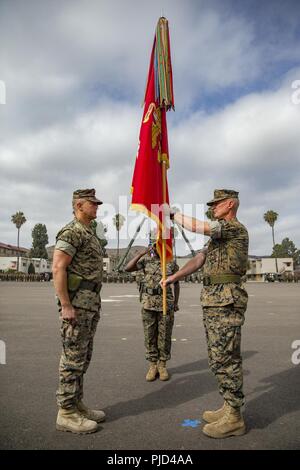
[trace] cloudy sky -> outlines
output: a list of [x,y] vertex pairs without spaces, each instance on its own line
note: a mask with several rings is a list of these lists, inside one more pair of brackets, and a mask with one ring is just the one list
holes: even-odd
[[[300,2],[296,0],[276,1],[181,0],[0,0],[0,242],[16,244],[16,230],[9,218],[20,209],[28,220],[21,230],[21,246],[31,247],[31,230],[36,223],[47,224],[49,244],[53,244],[57,230],[71,219],[71,195],[74,189],[95,187],[98,195],[106,203],[99,213],[109,225],[109,238],[115,238],[110,219],[119,210],[127,216],[131,232],[135,224],[133,213],[126,214],[142,112],[141,106],[156,23],[162,13],[169,19],[176,111],[168,113],[170,158],[169,183],[171,202],[192,207],[203,204],[210,199],[215,188],[232,188],[240,191],[241,206],[239,218],[250,230],[250,254],[271,254],[271,230],[263,220],[263,214],[271,208],[280,214],[276,227],[277,242],[288,236],[300,249],[300,220],[298,207],[300,190]],[[121,234],[121,246],[127,246],[125,227]],[[179,243],[179,252],[184,253],[183,244]],[[109,246],[116,246],[115,240],[111,240]],[[196,239],[194,246],[202,242]]]

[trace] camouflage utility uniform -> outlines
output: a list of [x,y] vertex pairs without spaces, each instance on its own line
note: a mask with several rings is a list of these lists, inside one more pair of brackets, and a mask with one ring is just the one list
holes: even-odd
[[[160,286],[161,274],[161,265],[159,256],[155,254],[146,254],[137,264],[137,270],[141,270],[140,293],[140,298],[142,305],[142,318],[144,330],[144,335],[146,351],[146,359],[151,362],[166,361],[171,358],[171,340],[174,321],[174,298],[171,286],[167,286],[167,314],[163,316],[163,299],[162,290]],[[167,276],[169,276],[177,271],[178,267],[175,262],[167,263]]]
[[93,340],[100,317],[101,300],[100,293],[102,279],[103,257],[102,249],[98,239],[91,227],[84,225],[75,219],[57,233],[55,248],[64,252],[71,256],[72,260],[67,269],[69,294],[72,305],[76,311],[76,323],[74,327],[69,320],[62,319],[61,333],[63,348],[59,369],[59,387],[57,393],[57,403],[60,408],[72,408],[83,398],[83,376],[87,370],[91,359],[93,347]]
[[247,305],[248,295],[241,282],[241,277],[245,275],[247,269],[248,251],[248,231],[236,218],[229,221],[224,220],[211,222],[211,238],[208,243],[206,260],[204,266],[204,272],[203,289],[201,293],[201,301],[203,309],[203,316],[208,348],[209,364],[218,381],[220,394],[231,407],[238,408],[244,404],[241,347],[241,327],[244,322],[244,316]]

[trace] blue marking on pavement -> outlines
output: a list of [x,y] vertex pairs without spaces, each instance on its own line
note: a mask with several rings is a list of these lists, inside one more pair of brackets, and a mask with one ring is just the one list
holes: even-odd
[[181,424],[181,426],[187,427],[191,427],[193,428],[198,427],[201,422],[200,420],[185,419]]

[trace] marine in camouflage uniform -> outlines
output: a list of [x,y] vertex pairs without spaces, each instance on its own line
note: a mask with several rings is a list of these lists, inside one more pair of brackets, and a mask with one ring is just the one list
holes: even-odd
[[172,278],[165,283],[171,283],[195,271],[203,266],[203,288],[201,294],[201,302],[203,310],[203,318],[207,341],[209,365],[218,380],[219,391],[224,400],[224,404],[221,409],[214,411],[206,411],[203,415],[203,419],[209,423],[203,427],[203,432],[210,437],[221,438],[245,433],[245,425],[240,410],[244,403],[242,362],[241,351],[241,327],[244,323],[248,297],[242,281],[247,269],[249,239],[247,229],[235,218],[239,203],[238,194],[235,190],[215,190],[213,200],[207,203],[212,209],[215,220],[203,222],[181,215],[174,215],[176,222],[191,230],[211,236],[209,242],[197,257],[189,262]]
[[[175,285],[175,293],[176,299],[174,299],[174,295],[170,286],[167,289],[167,314],[163,316],[163,296],[162,289],[160,285],[161,275],[161,264],[159,256],[155,249],[151,249],[146,252],[139,255],[126,266],[124,270],[138,271],[140,296],[142,307],[141,311],[144,331],[144,339],[146,351],[146,360],[150,362],[150,367],[145,379],[153,382],[158,374],[161,380],[169,380],[169,374],[166,368],[166,363],[171,357],[171,342],[174,319],[174,309],[178,311],[179,283]],[[167,264],[167,276],[174,274],[178,269],[177,264],[173,261]],[[129,268],[132,264],[132,269]]]
[[211,238],[208,244],[203,276],[203,289],[201,293],[201,302],[203,310],[203,317],[208,347],[209,366],[218,379],[220,393],[226,402],[233,408],[240,408],[244,403],[241,346],[241,327],[244,323],[248,297],[247,293],[241,282],[241,277],[246,275],[248,255],[248,231],[236,218],[229,221],[222,220],[212,224],[211,231]]
[[[58,416],[57,429],[75,432],[91,432],[97,429],[97,422],[103,421],[105,416],[102,411],[90,410],[83,404],[83,379],[91,360],[93,348],[93,341],[100,315],[101,302],[100,293],[102,283],[103,257],[102,247],[91,225],[83,222],[77,217],[75,211],[75,219],[58,232],[56,239],[55,251],[61,252],[69,257],[70,261],[66,268],[68,296],[76,315],[74,321],[68,318],[62,318],[61,335],[63,348],[59,366],[59,386],[56,394],[58,407],[60,411]],[[95,196],[95,190],[79,190],[74,192],[73,200],[89,201],[93,204],[102,204]],[[74,418],[71,424],[70,416]]]

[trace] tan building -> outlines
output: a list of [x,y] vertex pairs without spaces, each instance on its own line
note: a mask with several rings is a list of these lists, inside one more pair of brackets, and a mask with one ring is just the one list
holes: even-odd
[[26,248],[20,247],[19,248],[16,246],[8,244],[2,243],[0,241],[0,257],[4,257],[17,256],[21,256],[25,257],[28,256],[30,250]]
[[[251,280],[263,282],[266,280],[267,275],[276,274],[276,262],[275,258],[271,257],[263,256],[249,256],[249,269],[247,270],[247,274],[248,280]],[[294,268],[293,258],[277,258],[278,274],[289,273],[293,274]]]
[[[247,275],[248,280],[263,282],[266,280],[267,275],[272,274],[276,274],[276,263],[275,258],[264,256],[249,256],[248,266]],[[294,268],[293,258],[277,258],[278,270],[278,274],[289,273],[293,276]],[[190,260],[192,256],[190,255],[186,257],[177,257],[177,263],[180,268],[186,264]]]

